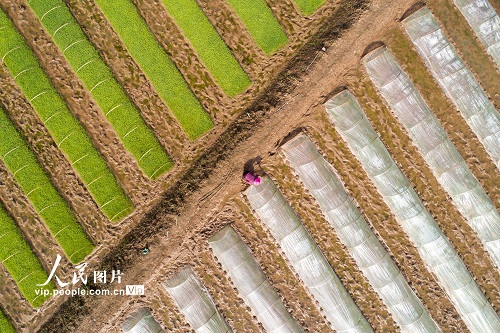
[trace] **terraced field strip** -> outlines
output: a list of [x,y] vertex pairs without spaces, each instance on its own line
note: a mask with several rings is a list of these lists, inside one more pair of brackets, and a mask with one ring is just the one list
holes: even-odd
[[314,13],[324,2],[325,4],[325,0],[294,0],[294,1],[302,12],[303,14],[308,15]]
[[190,90],[186,82],[165,51],[158,43],[154,36],[145,23],[130,0],[96,0],[96,2],[115,30],[127,48],[129,52],[147,76],[160,96],[175,116],[183,129],[193,141],[213,127],[209,114],[205,112],[202,106]]
[[68,257],[74,263],[79,262],[92,252],[94,247],[76,220],[67,204],[55,189],[50,181],[48,177],[38,163],[34,154],[27,146],[8,118],[4,110],[0,108],[0,157],[21,187],[38,213],[42,217],[49,229]]
[[0,332],[5,333],[16,333],[16,330],[14,329],[9,321],[9,320],[1,310],[0,311]]
[[[0,204],[0,245],[0,260],[15,281],[21,292],[33,307],[39,307],[48,297],[42,295],[36,295],[35,290],[42,288],[49,290],[56,288],[51,282],[43,287],[37,287],[36,284],[42,284],[47,280],[48,275],[43,268],[39,260],[23,237],[19,229],[13,220],[6,212]],[[0,322],[0,328],[2,328],[1,320]]]
[[264,0],[226,0],[234,10],[246,27],[257,44],[265,53],[270,54],[274,52],[287,43],[288,39],[283,29],[278,22]]
[[150,128],[145,124],[136,107],[132,104],[115,78],[96,50],[87,38],[65,4],[62,0],[30,0],[28,3],[61,50],[66,58],[92,95],[122,141],[127,150],[134,156],[140,167],[150,179],[154,179],[171,168],[173,164],[155,137]]
[[109,219],[116,222],[133,211],[133,206],[119,185],[102,157],[92,144],[81,124],[74,117],[41,68],[37,59],[22,37],[4,12],[0,10],[0,54],[3,63],[19,86],[27,99],[45,124],[58,146],[68,157],[73,167],[79,174],[82,180],[100,208]]
[[225,93],[230,96],[234,96],[244,91],[251,83],[248,77],[198,5],[195,0],[172,1],[166,0],[162,0],[168,12],[174,19],[176,23],[190,41],[202,61],[212,74],[217,82]]

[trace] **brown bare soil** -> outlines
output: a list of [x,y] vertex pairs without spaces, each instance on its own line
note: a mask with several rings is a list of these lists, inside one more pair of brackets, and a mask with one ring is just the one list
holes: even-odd
[[[32,310],[22,297],[4,268],[0,267],[0,302],[19,332],[121,332],[120,323],[136,308],[146,306],[167,332],[193,332],[162,286],[162,282],[183,267],[190,266],[208,290],[220,312],[235,332],[265,332],[252,315],[208,247],[207,239],[229,222],[243,238],[285,305],[306,332],[331,332],[330,326],[305,288],[283,257],[274,239],[254,216],[240,193],[245,187],[240,179],[244,162],[261,155],[263,169],[278,185],[376,332],[399,332],[398,328],[382,303],[320,212],[314,200],[303,188],[279,153],[279,142],[289,133],[300,126],[309,134],[325,157],[336,169],[348,192],[443,332],[467,332],[465,325],[433,275],[429,273],[414,247],[401,229],[364,171],[326,117],[322,104],[335,88],[347,85],[359,100],[369,119],[433,216],[457,249],[461,257],[496,310],[500,310],[500,275],[474,233],[457,211],[406,134],[364,74],[360,58],[365,47],[375,41],[383,41],[402,63],[475,175],[500,209],[499,173],[474,135],[435,83],[404,34],[398,20],[415,1],[363,0],[329,1],[310,17],[302,17],[292,0],[266,0],[290,38],[290,44],[269,58],[257,48],[230,7],[222,0],[199,0],[200,5],[251,78],[252,86],[248,91],[232,99],[224,95],[196,57],[192,48],[158,1],[133,0],[158,40],[167,51],[217,124],[217,128],[195,143],[189,141],[92,0],[66,0],[71,10],[159,139],[177,163],[175,169],[155,182],[148,182],[124,149],[97,107],[22,0],[1,0],[0,5],[11,16],[74,113],[86,128],[137,207],[135,213],[122,223],[111,227],[102,215],[65,157],[56,147],[37,115],[25,100],[4,68],[0,66],[0,102],[35,152],[56,187],[74,210],[85,229],[99,246],[89,259],[89,269],[121,269],[124,273],[121,285],[110,286],[117,289],[129,284],[145,284],[145,296],[58,297],[50,299],[40,310]],[[493,66],[451,3],[431,0],[427,3],[444,25],[496,104],[500,105],[498,72],[491,74]],[[59,249],[4,166],[0,164],[0,197],[32,243],[45,266],[49,266]],[[73,273],[71,265],[65,261],[61,271],[63,276]],[[151,254],[141,255],[140,250],[148,242]]]

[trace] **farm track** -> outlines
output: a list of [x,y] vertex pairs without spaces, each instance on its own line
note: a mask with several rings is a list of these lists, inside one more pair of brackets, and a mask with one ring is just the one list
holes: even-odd
[[[224,2],[200,0],[203,10],[221,33],[235,56],[253,80],[251,89],[232,101],[223,95],[206,70],[197,75],[190,62],[199,63],[185,38],[156,6],[145,0],[133,0],[150,27],[185,76],[197,82],[204,107],[212,111],[217,127],[198,144],[189,141],[103,17],[91,1],[66,0],[71,10],[139,109],[161,143],[178,164],[170,175],[157,182],[141,188],[128,175],[133,201],[139,205],[127,225],[109,226],[65,158],[56,148],[45,128],[1,67],[0,84],[9,90],[0,93],[1,101],[62,194],[95,241],[113,246],[111,252],[101,246],[90,259],[93,267],[127,269],[127,281],[147,285],[147,297],[105,300],[93,298],[51,299],[44,315],[48,320],[38,332],[118,332],[120,323],[134,307],[146,306],[152,309],[153,316],[172,332],[185,332],[191,329],[159,283],[180,268],[190,264],[211,294],[219,310],[236,332],[262,332],[261,328],[247,311],[206,244],[206,239],[230,221],[250,246],[254,255],[289,310],[306,332],[327,332],[332,331],[299,280],[280,256],[274,240],[255,218],[239,195],[240,164],[257,154],[265,156],[262,166],[277,183],[369,321],[377,331],[398,331],[381,302],[320,213],[314,201],[276,152],[275,144],[292,128],[304,127],[339,174],[349,193],[359,207],[443,332],[466,332],[465,325],[393,217],[359,164],[326,117],[322,103],[331,89],[346,84],[353,91],[384,142],[466,264],[498,313],[500,302],[496,291],[500,276],[477,238],[454,207],[397,121],[390,113],[363,72],[359,60],[363,48],[377,39],[385,42],[409,74],[475,175],[498,208],[500,204],[499,173],[474,135],[443,94],[427,72],[398,23],[390,16],[364,38],[358,30],[346,31],[360,16],[368,1],[354,0],[327,3],[309,18],[302,17],[291,0],[266,0],[289,36],[295,34],[289,44],[271,58],[266,58],[247,35],[237,35],[241,28],[230,8],[219,11]],[[27,323],[28,330],[40,328],[43,322],[20,296],[4,269],[0,269],[0,303],[13,305],[4,310],[18,323]],[[43,225],[32,209],[26,212],[26,199],[0,164],[0,177],[7,180],[0,188],[1,201],[16,199],[8,210],[20,217],[22,230],[30,235],[44,233]],[[476,49],[463,56],[465,61],[479,53],[474,70],[497,106],[499,76],[476,40]],[[76,85],[80,113],[93,102],[68,69],[57,69],[57,64],[48,64],[50,76],[62,76],[58,89],[66,82]],[[125,150],[116,143],[110,147],[99,138],[116,139],[113,133],[95,137],[108,155],[119,149],[121,156],[108,162],[123,173],[131,172]],[[447,32],[463,19],[457,10],[445,11],[438,0],[428,2],[430,9],[439,8],[438,14]],[[56,252],[46,235],[35,238],[34,248],[43,263],[51,263]],[[21,31],[31,41],[36,36],[47,52],[49,48],[45,34],[37,29],[26,28],[29,17],[22,8],[15,21],[24,22]],[[276,77],[280,67],[314,31],[316,20],[325,23],[322,29]],[[396,20],[412,3],[397,4],[384,0],[372,0],[389,8]],[[453,39],[461,50],[470,46],[471,33],[466,25]],[[9,16],[24,4],[23,0],[1,0],[1,6],[9,6]],[[149,257],[140,257],[138,249],[147,241],[153,245]],[[324,45],[339,58],[334,61],[319,50]],[[105,120],[94,120],[90,133],[98,132]],[[336,40],[340,32],[352,39],[339,45]],[[23,223],[33,217],[36,227],[27,228]],[[115,303],[115,312],[101,311]],[[249,152],[245,147],[246,140],[255,148]],[[63,275],[70,273],[67,262],[63,267]],[[378,17],[366,11],[361,17]],[[324,78],[331,71],[338,77]],[[373,10],[386,15],[382,7]],[[118,163],[128,163],[126,168],[118,167]],[[265,88],[270,76],[275,80]],[[258,93],[258,100],[247,106]],[[484,68],[477,64],[489,61]],[[96,258],[104,256],[100,265]]]

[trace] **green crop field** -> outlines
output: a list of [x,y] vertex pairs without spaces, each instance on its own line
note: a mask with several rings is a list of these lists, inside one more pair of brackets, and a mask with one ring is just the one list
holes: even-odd
[[[47,280],[48,276],[35,254],[34,254],[15,223],[9,215],[5,212],[4,208],[0,204],[0,237],[2,245],[0,248],[0,260],[5,267],[16,282],[20,290],[33,307],[38,307],[47,299],[43,295],[37,296],[34,290],[42,288],[36,286],[36,284],[42,284]],[[49,290],[55,289],[52,282],[42,287]]]
[[151,131],[144,122],[137,109],[130,101],[107,66],[82,31],[80,27],[62,0],[32,0],[28,3],[61,50],[68,61],[91,94],[122,141],[126,149],[134,156],[141,168],[149,178],[154,179],[171,168],[173,164]]
[[0,311],[0,332],[3,333],[16,333],[16,331],[12,326],[9,321],[9,320],[1,310]]
[[198,5],[195,0],[172,1],[166,0],[162,0],[168,12],[174,19],[185,35],[190,41],[202,61],[212,74],[225,93],[230,96],[234,96],[244,91],[250,84],[250,80],[239,64]]
[[205,112],[201,105],[189,88],[186,82],[165,51],[159,44],[134,6],[129,0],[96,0],[96,2],[123,42],[131,56],[135,59],[153,85],[160,96],[175,116],[181,126],[191,139],[195,139],[213,127],[209,114]]
[[117,221],[130,213],[133,209],[131,203],[119,185],[102,157],[92,144],[81,124],[74,117],[41,68],[36,58],[22,37],[4,12],[0,10],[0,53],[4,64],[46,126],[61,150],[66,153],[73,167],[79,174],[82,180],[100,208],[112,221]]
[[309,15],[315,12],[325,1],[326,0],[294,0],[304,15]]
[[282,28],[274,16],[264,0],[227,0],[228,2],[242,21],[257,44],[262,50],[268,54],[273,53],[288,42],[288,39]]
[[74,263],[80,262],[93,250],[93,246],[76,220],[73,215],[67,204],[55,189],[47,176],[38,163],[35,156],[27,146],[6,115],[4,110],[0,108],[0,157],[12,174],[37,211],[44,221],[55,238],[70,260]]

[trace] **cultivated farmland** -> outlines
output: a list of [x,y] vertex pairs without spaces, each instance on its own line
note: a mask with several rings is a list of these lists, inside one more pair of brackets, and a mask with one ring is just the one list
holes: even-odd
[[242,21],[255,41],[264,52],[270,54],[276,51],[287,43],[288,39],[286,35],[264,0],[256,0],[251,2],[235,0],[228,0],[228,2]]
[[124,144],[126,149],[133,155],[141,168],[149,178],[155,179],[172,167],[172,162],[157,141],[150,129],[146,126],[138,113],[139,112],[126,96],[111,72],[102,60],[96,50],[88,40],[62,0],[45,1],[31,0],[29,4],[43,24],[45,28],[51,35],[59,48],[92,95]]
[[191,139],[196,139],[214,126],[209,116],[204,109],[190,90],[187,84],[166,53],[158,44],[154,37],[130,0],[106,1],[97,0],[97,3],[123,41],[131,55],[138,63],[141,68],[151,81],[156,90],[175,116],[184,130]]
[[0,259],[2,263],[9,272],[23,294],[32,306],[37,307],[41,305],[47,297],[42,295],[37,295],[35,292],[36,289],[45,289],[50,290],[54,288],[53,281],[43,288],[35,286],[38,284],[42,284],[47,280],[48,276],[41,264],[39,260],[33,252],[29,245],[23,237],[20,231],[12,219],[0,205],[0,232],[2,245],[0,252]]
[[[89,281],[72,286],[84,291],[124,290],[126,285],[145,285],[144,295],[54,296],[35,309],[22,289],[25,280],[0,263],[0,308],[17,332],[133,332],[139,328],[183,333],[213,327],[230,332],[264,332],[287,323],[295,331],[327,333],[334,329],[369,332],[445,333],[466,332],[495,333],[500,329],[498,288],[500,273],[488,250],[499,238],[495,217],[500,209],[500,173],[488,150],[432,75],[401,22],[420,8],[411,1],[365,0],[312,1],[266,0],[257,2],[228,0],[185,0],[178,6],[168,1],[136,0],[70,0],[35,3],[39,0],[0,0],[0,8],[12,27],[0,29],[13,48],[23,44],[22,57],[6,58],[0,69],[0,103],[10,128],[1,139],[21,145],[67,208],[72,218],[96,248],[82,259]],[[0,165],[0,201],[18,235],[13,243],[25,243],[46,277],[63,246],[25,190],[16,165],[9,165],[10,153]],[[429,0],[426,6],[495,109],[500,105],[500,73],[452,0]],[[66,128],[56,117],[46,119],[60,108],[77,125],[128,202],[127,215],[114,222],[92,191],[106,191],[111,187],[101,184],[95,190],[65,147],[67,141],[52,132]],[[155,174],[127,144],[133,126],[120,113],[117,120],[105,116],[117,103],[107,91],[117,95],[148,133],[140,147],[158,147],[171,164]],[[64,255],[56,275],[70,284],[78,269]],[[380,74],[367,64],[389,51],[401,70],[379,65]],[[94,280],[93,271],[110,273],[121,269],[121,281],[105,282]],[[260,185],[245,185],[240,178],[245,169],[264,177]],[[350,95],[350,103],[337,102],[332,124],[324,103]],[[406,121],[425,106],[414,99],[428,104],[423,123],[415,115],[416,128]],[[80,44],[89,46],[88,57],[69,51]],[[35,92],[40,84],[50,91],[30,101]],[[36,101],[46,95],[56,102],[43,103],[44,113]],[[33,70],[40,80],[20,81]],[[469,192],[463,192],[448,186],[444,179]],[[452,154],[440,154],[442,145]],[[476,210],[463,209],[465,201]],[[456,179],[454,171],[468,176]],[[96,61],[95,70],[84,70]]]
[[191,43],[203,62],[210,71],[224,92],[230,96],[234,96],[244,91],[250,85],[250,81],[248,77],[229,50],[199,7],[195,0],[178,1],[180,2],[163,0],[163,3],[169,13],[182,30]]
[[83,260],[93,249],[93,245],[74,217],[66,202],[61,198],[59,194],[54,188],[49,179],[40,166],[34,155],[29,149],[8,118],[4,110],[0,108],[0,140],[1,144],[0,149],[0,153],[1,159],[13,176],[36,210],[45,222],[52,234],[68,257],[73,263],[77,263]]
[[83,128],[74,117],[60,96],[51,84],[35,57],[22,37],[5,14],[0,12],[1,37],[5,42],[0,44],[0,50],[4,64],[54,138],[58,145],[67,155],[71,161],[72,165],[78,172],[97,203],[106,215],[113,221],[118,221],[131,212],[132,207],[130,202],[119,185],[100,154],[94,147]]

